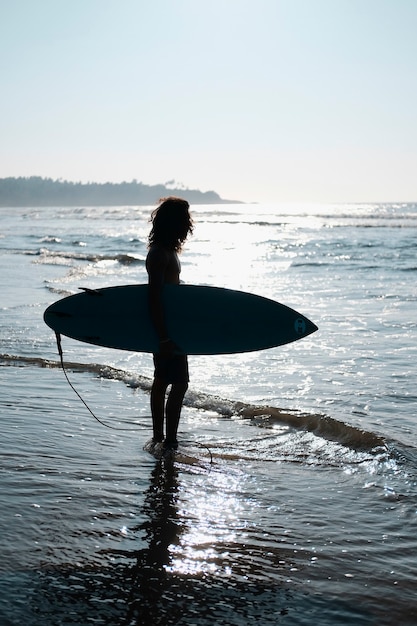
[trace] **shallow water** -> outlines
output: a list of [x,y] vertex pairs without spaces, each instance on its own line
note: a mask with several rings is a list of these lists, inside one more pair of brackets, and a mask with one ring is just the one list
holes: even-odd
[[246,624],[415,624],[417,620],[416,581],[417,451],[415,305],[417,290],[415,281],[417,208],[413,205],[279,207],[243,206],[195,207],[196,232],[182,256],[184,282],[213,284],[260,293],[298,309],[318,324],[319,332],[299,342],[263,352],[228,357],[190,357],[191,381],[180,427],[180,450],[175,459],[158,460],[143,450],[150,435],[149,399],[152,365],[150,356],[90,347],[64,338],[64,354],[69,378],[97,416],[116,431],[95,421],[68,385],[59,366],[54,339],[41,317],[49,303],[84,286],[95,287],[146,281],[144,265],[149,208],[2,209],[1,263],[2,270],[0,414],[2,419],[0,521],[0,616],[2,624]]

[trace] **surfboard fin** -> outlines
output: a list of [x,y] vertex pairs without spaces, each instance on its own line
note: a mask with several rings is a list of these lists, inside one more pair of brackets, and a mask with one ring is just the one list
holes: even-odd
[[85,287],[79,287],[79,290],[81,290],[90,295],[98,296],[102,296],[103,294],[98,290]]

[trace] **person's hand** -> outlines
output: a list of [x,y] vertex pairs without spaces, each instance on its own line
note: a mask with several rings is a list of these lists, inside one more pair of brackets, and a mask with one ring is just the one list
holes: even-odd
[[160,340],[159,345],[159,352],[162,357],[166,358],[170,358],[174,353],[180,351],[177,345],[169,338],[164,339]]

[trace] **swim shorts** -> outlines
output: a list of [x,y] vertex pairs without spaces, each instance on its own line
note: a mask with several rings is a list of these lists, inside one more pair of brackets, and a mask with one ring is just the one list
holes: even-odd
[[180,384],[189,382],[188,360],[186,355],[175,355],[168,357],[163,357],[158,354],[154,354],[153,357],[155,369],[154,372],[154,377],[163,381],[167,384]]

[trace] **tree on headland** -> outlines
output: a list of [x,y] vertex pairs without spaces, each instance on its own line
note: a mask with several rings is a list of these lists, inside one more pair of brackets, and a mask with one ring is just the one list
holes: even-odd
[[179,195],[194,204],[211,204],[230,203],[235,201],[224,200],[214,191],[201,191],[187,188],[173,180],[169,181],[165,184],[147,185],[134,179],[130,182],[112,183],[97,183],[93,182],[85,183],[32,176],[33,177],[5,178],[0,179],[0,206],[6,207],[53,206],[76,206],[80,205],[91,206],[148,205],[154,205],[160,198],[171,195]]

